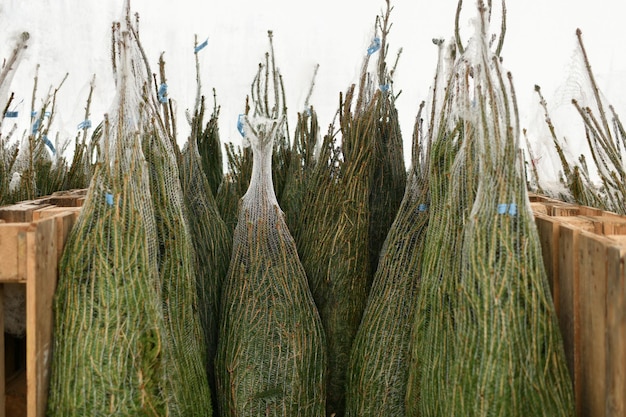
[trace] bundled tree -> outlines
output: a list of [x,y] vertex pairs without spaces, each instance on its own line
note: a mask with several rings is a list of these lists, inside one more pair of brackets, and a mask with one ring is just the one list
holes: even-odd
[[410,360],[410,336],[418,291],[423,249],[429,219],[428,210],[429,199],[428,186],[428,160],[427,155],[429,142],[422,137],[421,105],[416,121],[413,139],[413,157],[406,192],[395,220],[390,229],[383,247],[366,308],[353,344],[347,376],[346,416],[405,416],[405,400]]
[[[175,415],[204,416],[212,415],[211,393],[207,373],[207,351],[200,313],[195,248],[185,213],[186,209],[177,158],[179,152],[176,139],[176,121],[170,109],[166,91],[165,63],[162,54],[159,62],[160,72],[160,84],[153,94],[149,94],[147,76],[151,72],[140,43],[137,29],[130,24],[136,47],[135,59],[139,63],[143,60],[145,72],[137,68],[136,74],[146,74],[145,79],[138,75],[136,79],[149,115],[142,136],[142,148],[149,166],[150,180],[150,191],[155,213],[157,248],[156,259],[158,267],[167,341],[166,360],[167,384],[168,394],[173,397],[169,411]],[[163,117],[159,112],[160,106]]]
[[250,122],[246,115],[243,120],[246,137],[252,147],[253,157],[253,170],[249,188],[241,201],[238,223],[234,235],[233,251],[222,299],[216,370],[221,415],[238,416],[319,416],[325,413],[325,396],[324,373],[326,358],[323,328],[307,283],[305,272],[299,260],[294,240],[290,234],[274,193],[271,171],[273,141],[283,125],[280,120],[255,117]]
[[57,94],[67,78],[67,73],[56,88],[50,89],[38,108],[36,102],[38,83],[38,77],[39,66],[37,66],[31,102],[31,129],[25,133],[20,142],[19,151],[13,167],[11,178],[13,182],[10,199],[16,201],[31,199],[50,194],[56,191],[64,189],[64,185],[67,168],[67,163],[62,155],[66,145],[59,140],[58,136],[53,140],[49,138],[51,127],[55,117],[56,101]]
[[506,81],[499,56],[500,48],[493,54],[488,43],[488,16],[490,9],[479,0],[477,27],[466,53],[473,75],[472,96],[475,104],[468,116],[476,130],[476,149],[479,163],[476,197],[463,232],[462,259],[462,272],[458,287],[458,298],[453,299],[456,340],[449,379],[456,382],[449,403],[449,415],[477,416],[492,415],[523,416],[534,415],[573,416],[573,390],[565,362],[563,346],[542,260],[540,244],[527,193],[526,182],[519,150],[519,123],[515,93],[510,72]]
[[340,122],[342,137],[342,146],[337,148],[332,125],[330,134],[325,136],[318,161],[310,177],[304,198],[300,222],[300,230],[297,243],[300,257],[307,273],[310,286],[321,316],[327,338],[329,356],[328,371],[328,414],[343,415],[347,366],[352,342],[356,333],[366,301],[370,269],[368,245],[369,221],[369,193],[371,181],[374,122],[376,115],[376,103],[379,93],[370,101],[357,100],[358,107],[352,112],[355,89],[353,85],[341,105]]
[[[223,163],[218,123],[219,119],[220,108],[217,104],[215,89],[213,93],[214,99],[214,107],[209,119],[203,130],[200,125],[197,129],[196,140],[202,168],[206,177],[213,196],[217,194],[219,187],[223,180]],[[200,121],[204,120],[204,115],[205,107],[203,103],[200,113]]]
[[53,365],[53,394],[50,413],[90,415],[172,415],[212,416],[211,397],[205,367],[205,352],[199,318],[191,241],[183,211],[182,195],[175,153],[157,109],[156,100],[147,90],[149,69],[139,42],[137,31],[130,20],[130,5],[125,2],[125,19],[114,27],[114,70],[118,78],[118,95],[112,118],[106,120],[99,165],[89,190],[88,200],[64,254],[60,287],[56,303],[56,343]]
[[9,94],[11,81],[20,63],[24,51],[28,46],[30,36],[28,32],[23,32],[18,40],[16,40],[15,45],[9,57],[5,59],[0,70],[0,110],[2,113],[0,115],[0,204],[6,204],[15,200],[9,195],[12,190],[10,186],[13,177],[14,165],[17,159],[19,149],[17,143],[10,144],[17,125],[14,125],[8,134],[3,137],[2,128],[14,98],[14,94]]
[[141,138],[146,114],[132,79],[129,31],[123,31],[119,46],[120,59],[116,99],[104,126],[102,150],[81,214],[68,239],[60,265],[59,280],[54,303],[54,340],[48,408],[50,416],[85,415],[140,415],[161,416],[168,412],[170,400],[165,384],[167,342],[156,259],[156,226],[149,188],[149,172],[141,147]]
[[[582,80],[576,81],[590,92],[591,102],[586,103],[581,99],[572,97],[571,102],[581,119],[591,159],[590,166],[584,154],[580,154],[577,161],[568,160],[563,142],[556,135],[556,129],[548,112],[548,107],[538,85],[535,89],[540,99],[540,104],[544,111],[547,125],[562,168],[560,181],[565,187],[565,192],[560,192],[547,185],[542,188],[543,192],[567,201],[612,211],[621,214],[626,214],[626,188],[624,184],[626,177],[626,170],[624,162],[626,155],[626,132],[620,119],[613,106],[606,103],[597,84],[583,40],[581,30],[577,29],[578,52],[575,56],[582,68]],[[538,178],[538,183],[542,182],[543,178]],[[595,168],[595,172],[589,170]]]
[[[195,251],[195,265],[199,312],[207,351],[206,368],[212,395],[212,402],[215,415],[218,401],[216,393],[214,360],[217,347],[218,318],[221,289],[227,273],[232,249],[232,237],[220,215],[208,180],[202,167],[202,159],[198,150],[199,142],[206,139],[206,130],[202,130],[204,110],[204,98],[200,96],[200,76],[197,70],[198,84],[198,95],[195,112],[191,122],[191,134],[181,155],[180,168],[181,183],[185,202],[186,215]],[[219,146],[212,151],[220,152]],[[196,62],[199,67],[198,60],[196,55]]]
[[469,70],[463,59],[457,55],[457,46],[452,43],[443,55],[444,40],[438,40],[440,55],[433,90],[433,99],[429,129],[430,150],[428,171],[430,198],[429,225],[445,224],[447,227],[429,227],[426,235],[421,270],[421,283],[414,317],[411,344],[412,355],[406,397],[407,415],[445,415],[446,399],[449,390],[448,379],[449,362],[453,356],[454,324],[452,305],[460,273],[460,260],[457,254],[460,248],[463,228],[473,201],[476,174],[473,162],[474,155],[473,134],[471,126],[461,117],[468,104],[467,92],[469,79]]
[[317,114],[313,106],[309,102],[315,83],[315,78],[319,65],[317,65],[305,104],[304,111],[297,114],[297,122],[291,152],[291,159],[283,193],[281,205],[285,213],[287,224],[297,242],[302,226],[302,221],[303,202],[309,186],[309,181],[319,157],[319,126]]
[[[390,16],[393,9],[390,4],[390,0],[386,0],[386,11],[376,18],[376,32],[380,31],[380,38],[376,36],[373,44],[368,51],[368,56],[373,54],[377,46],[376,39],[380,39],[380,47],[374,79],[382,93],[377,103],[377,114],[374,131],[375,143],[372,157],[374,162],[369,203],[370,219],[369,242],[370,271],[373,275],[377,268],[382,247],[390,227],[396,216],[405,192],[407,174],[404,163],[403,142],[398,117],[398,112],[395,104],[396,96],[393,90],[393,77],[400,54],[399,52],[395,64],[389,69],[387,64],[388,44],[388,37],[391,27]],[[363,65],[367,65],[367,58]]]
[[94,151],[97,146],[102,134],[102,123],[98,124],[89,137],[89,132],[92,126],[90,118],[90,110],[93,94],[95,87],[95,74],[90,84],[90,88],[85,109],[84,119],[78,126],[80,130],[75,139],[75,143],[72,160],[66,173],[64,182],[63,189],[78,189],[87,188],[91,177],[93,173],[92,160]]

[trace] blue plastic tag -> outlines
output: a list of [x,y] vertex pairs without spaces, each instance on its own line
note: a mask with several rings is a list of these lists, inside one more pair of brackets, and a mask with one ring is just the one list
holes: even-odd
[[238,117],[237,126],[237,128],[242,137],[245,137],[245,133],[243,125],[243,120],[244,114],[240,114]]
[[376,37],[375,37],[370,45],[367,50],[367,54],[370,55],[371,55],[380,49],[381,45],[381,43],[380,38]]
[[516,216],[517,214],[517,206],[514,202],[510,204],[498,204],[497,209],[497,213],[502,215],[504,214],[508,214],[512,216]]
[[167,94],[167,85],[166,83],[162,83],[159,88],[158,91],[158,98],[159,102],[163,103],[167,103],[168,100],[166,96]]
[[208,37],[205,41],[198,45],[194,48],[194,53],[198,53],[200,51],[208,45]]
[[79,130],[83,129],[87,129],[91,128],[92,125],[90,120],[85,120],[78,124],[77,129]]
[[46,145],[51,151],[53,154],[54,155],[56,154],[56,150],[54,146],[47,136],[43,135],[42,139]]

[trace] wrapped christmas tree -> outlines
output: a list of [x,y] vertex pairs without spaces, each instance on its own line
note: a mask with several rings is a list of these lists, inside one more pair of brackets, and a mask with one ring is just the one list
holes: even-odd
[[222,296],[216,370],[220,415],[240,416],[320,416],[325,414],[325,395],[324,374],[326,361],[325,340],[321,322],[309,288],[305,273],[299,259],[294,241],[290,234],[274,193],[271,168],[273,143],[281,128],[282,121],[257,116],[251,119],[243,118],[245,136],[252,148],[253,166],[249,189],[241,200],[237,226],[234,233],[232,257]]
[[145,116],[132,75],[130,51],[130,33],[123,30],[119,45],[120,61],[118,71],[117,96],[105,123],[101,159],[98,163],[81,213],[68,239],[60,265],[59,280],[54,303],[54,339],[48,407],[50,416],[85,415],[137,415],[160,416],[167,414],[171,400],[165,388],[167,342],[156,259],[156,228],[149,183],[149,170],[142,152],[141,139]]
[[456,301],[454,305],[457,342],[449,380],[455,382],[451,399],[450,415],[476,416],[493,415],[522,416],[570,416],[574,414],[572,385],[566,365],[562,341],[542,259],[541,248],[527,193],[526,180],[519,149],[519,123],[515,93],[511,75],[504,73],[498,49],[494,54],[488,44],[488,8],[480,1],[476,30],[466,51],[468,61],[472,67],[474,82],[471,92],[475,108],[468,116],[476,128],[476,147],[479,165],[476,197],[464,231],[462,250],[463,267]]

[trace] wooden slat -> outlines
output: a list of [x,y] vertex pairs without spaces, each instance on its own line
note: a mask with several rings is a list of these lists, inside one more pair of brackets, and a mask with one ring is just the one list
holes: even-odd
[[548,211],[546,205],[541,202],[531,202],[530,204],[532,212],[536,214],[543,214],[547,215]]
[[28,227],[28,223],[7,223],[5,224],[0,224],[0,254],[2,255],[0,259],[0,282],[26,282],[26,257],[27,249],[26,234]]
[[49,366],[51,358],[53,320],[52,315],[52,305],[57,279],[58,262],[57,233],[57,222],[55,218],[49,218],[33,224],[28,237],[34,248],[27,262],[29,278],[27,285],[27,378],[28,382],[27,391],[27,401],[28,417],[45,417],[49,379]]
[[562,225],[569,225],[570,227],[574,227],[583,230],[592,232],[595,230],[595,226],[593,222],[586,218],[577,216],[551,216],[552,220]]
[[593,228],[589,230],[600,236],[623,235],[626,235],[626,218],[622,217],[599,215],[601,216],[577,216],[577,218],[587,220],[593,224]]
[[626,272],[625,267],[626,247],[613,246],[608,249],[607,270],[608,275],[607,284],[606,312],[607,328],[606,361],[606,417],[621,417],[626,416],[626,281]]
[[70,233],[72,229],[78,218],[80,211],[76,210],[72,210],[59,215],[55,215],[54,218],[57,223],[57,248],[58,252],[57,259],[60,260],[63,253],[64,248]]
[[560,224],[553,219],[545,215],[541,215],[535,214],[535,220],[542,252],[544,265],[550,288],[554,302],[555,309],[558,315],[560,306],[559,283],[559,269],[558,244],[559,228]]
[[602,216],[605,212],[603,210],[587,206],[579,206],[579,215],[590,216]]
[[0,417],[6,417],[6,390],[5,381],[6,377],[5,356],[5,352],[4,347],[5,343],[4,338],[4,286],[0,281]]
[[580,342],[578,293],[579,289],[579,266],[576,260],[576,251],[580,229],[564,223],[559,228],[558,244],[559,276],[558,280],[559,284],[559,311],[558,318],[569,372],[573,382],[576,401],[577,416],[581,416],[581,398],[580,394],[581,384],[579,340]]
[[33,211],[32,215],[33,221],[36,221],[45,218],[51,217],[59,214],[69,212],[74,213],[77,217],[81,210],[81,207],[74,207],[54,206],[50,206],[44,208]]
[[579,210],[578,206],[570,204],[563,203],[561,204],[552,204],[548,205],[548,214],[552,216],[575,216],[579,214]]
[[79,203],[79,198],[82,203],[82,196],[77,195],[73,195],[61,195],[48,197],[41,200],[48,204],[53,205],[60,207],[77,207]]
[[0,218],[8,222],[28,222],[32,221],[32,211],[48,206],[49,204],[39,201],[34,200],[15,204],[10,206],[0,207]]
[[579,237],[578,244],[579,284],[580,344],[580,353],[581,387],[580,391],[582,408],[582,416],[587,417],[605,416],[606,368],[606,297],[607,251],[606,240],[599,239],[595,235],[582,232]]

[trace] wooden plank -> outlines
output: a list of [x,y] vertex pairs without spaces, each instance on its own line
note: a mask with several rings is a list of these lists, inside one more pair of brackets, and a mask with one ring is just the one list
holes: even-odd
[[82,196],[74,195],[61,195],[57,196],[53,196],[45,198],[44,200],[47,204],[54,205],[60,207],[76,207],[78,203],[78,199]]
[[552,204],[548,205],[548,214],[552,216],[575,216],[579,214],[579,210],[578,206],[572,204],[563,203],[559,204]]
[[579,340],[580,342],[578,293],[579,289],[579,266],[576,260],[576,253],[580,229],[567,224],[562,224],[559,228],[558,240],[559,308],[558,319],[564,346],[567,365],[573,382],[576,402],[577,416],[581,416],[580,392],[581,386]]
[[0,207],[0,218],[8,222],[28,222],[32,221],[32,213],[33,211],[44,207],[50,205],[44,202],[32,201],[27,201],[8,206]]
[[622,246],[626,246],[626,236],[622,235],[610,235],[605,237],[612,242],[614,244]]
[[615,218],[607,216],[603,216],[599,218],[602,219],[602,235],[626,235],[626,218]]
[[87,188],[82,188],[78,189],[73,189],[69,190],[57,191],[52,193],[52,196],[61,196],[65,195],[78,196],[86,196],[86,193],[87,195],[89,189]]
[[546,214],[547,216],[548,210],[546,206],[546,205],[541,202],[530,202],[530,206],[533,213],[536,214]]
[[590,221],[593,225],[592,231],[598,235],[602,236],[619,235],[626,235],[626,218],[624,217],[599,215],[601,216],[576,216],[578,218]]
[[[53,217],[57,223],[57,234],[56,232],[57,240],[57,249],[58,251],[57,258],[60,262],[61,256],[62,258],[64,248],[70,233],[73,227],[77,220],[80,213],[78,210],[62,213]],[[58,270],[57,272],[57,278],[58,276]]]
[[27,401],[28,417],[45,417],[49,379],[49,370],[51,357],[53,322],[52,311],[54,292],[56,288],[58,267],[57,228],[57,220],[53,218],[48,218],[32,224],[32,228],[28,234],[28,240],[33,242],[33,251],[28,259],[27,306],[27,379],[28,383],[27,392]]
[[607,297],[606,301],[607,309],[607,334],[606,357],[606,417],[621,417],[626,416],[626,281],[625,265],[626,247],[614,246],[608,249],[607,272]]
[[5,355],[4,344],[5,346],[4,335],[4,285],[0,282],[0,417],[5,417],[6,411],[6,388],[5,383],[6,378]]
[[586,218],[578,216],[551,216],[552,219],[562,225],[568,225],[575,228],[582,230],[593,232],[595,230],[595,226],[593,222]]
[[4,224],[0,224],[0,254],[2,254],[0,261],[0,282],[26,282],[26,255],[27,251],[26,238],[26,232],[28,229],[28,223],[8,223]]
[[600,216],[604,214],[603,210],[587,206],[579,206],[579,215],[590,216]]
[[559,272],[558,243],[559,223],[547,216],[540,215],[536,215],[535,220],[542,252],[543,261],[556,312],[558,314],[560,306],[559,283]]
[[580,355],[581,387],[580,391],[582,411],[582,416],[587,417],[605,416],[606,368],[606,299],[607,249],[606,240],[603,240],[592,234],[582,232],[578,238],[579,285],[580,329]]
[[57,215],[61,213],[67,213],[65,212],[75,213],[77,217],[81,210],[81,207],[74,207],[54,206],[50,206],[40,209],[36,210],[32,213],[33,221],[36,221],[45,218],[51,217]]
[[531,193],[529,192],[528,194],[529,200],[532,204],[532,202],[553,203],[561,203],[560,201],[542,194]]

